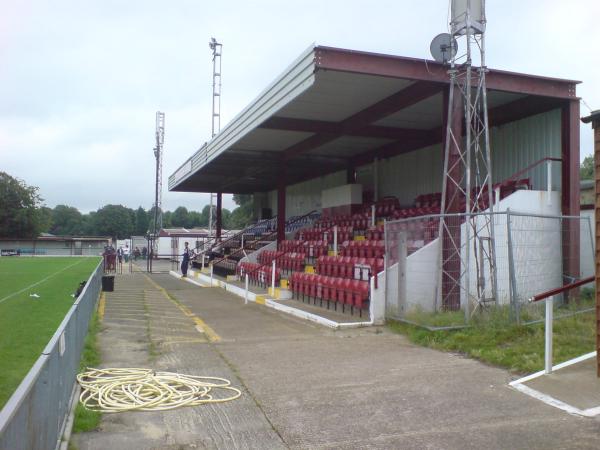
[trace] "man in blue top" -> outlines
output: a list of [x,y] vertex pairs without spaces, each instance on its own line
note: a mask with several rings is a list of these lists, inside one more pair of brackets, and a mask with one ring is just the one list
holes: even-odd
[[193,251],[188,247],[189,243],[185,241],[184,246],[184,251],[182,255],[183,259],[182,260],[181,267],[182,277],[187,277],[187,273],[190,259],[193,257]]

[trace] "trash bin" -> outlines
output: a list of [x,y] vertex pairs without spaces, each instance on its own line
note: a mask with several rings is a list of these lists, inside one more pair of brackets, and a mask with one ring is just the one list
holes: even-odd
[[113,292],[114,290],[114,276],[106,276],[106,275],[102,277],[102,291],[109,292]]

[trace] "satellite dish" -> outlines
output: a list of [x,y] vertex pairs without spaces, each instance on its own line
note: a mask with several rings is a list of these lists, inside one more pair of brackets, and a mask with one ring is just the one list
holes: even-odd
[[446,63],[452,59],[456,55],[458,47],[457,41],[448,33],[441,33],[435,37],[432,41],[430,45],[430,51],[435,61],[442,63]]

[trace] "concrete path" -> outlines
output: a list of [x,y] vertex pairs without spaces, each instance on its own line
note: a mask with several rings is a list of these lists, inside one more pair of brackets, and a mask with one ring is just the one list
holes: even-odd
[[78,435],[74,440],[79,449],[280,448],[358,448],[444,449],[600,448],[600,421],[572,416],[524,395],[506,386],[512,377],[504,370],[493,368],[463,357],[414,346],[405,339],[382,328],[332,331],[254,304],[244,305],[243,300],[217,288],[200,288],[167,275],[153,275],[151,280],[142,274],[118,277],[115,293],[107,296],[104,329],[100,336],[104,366],[144,366],[195,374],[227,377],[244,390],[242,398],[230,403],[182,409],[161,413],[126,413],[104,416],[100,431]]

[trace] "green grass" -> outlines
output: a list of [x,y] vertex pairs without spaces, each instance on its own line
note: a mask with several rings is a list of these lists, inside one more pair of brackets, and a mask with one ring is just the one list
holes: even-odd
[[[81,281],[87,280],[100,258],[51,258],[1,257],[0,262],[0,408],[4,405],[40,355],[74,301],[73,294]],[[33,293],[39,294],[40,298],[29,297]],[[39,282],[35,287],[27,287]]]
[[[542,370],[544,365],[544,323],[528,325],[517,325],[508,321],[505,314],[501,314],[484,317],[474,320],[471,327],[455,330],[429,331],[423,328],[398,322],[390,322],[389,326],[392,330],[404,334],[414,343],[439,350],[457,352],[493,365],[500,366],[519,373],[527,373]],[[559,319],[554,321],[554,345],[553,360],[556,364],[592,351],[595,347],[595,316],[593,311]]]
[[[97,312],[95,312],[91,318],[80,362],[80,372],[89,367],[98,367],[100,363],[100,353],[97,339],[97,335],[101,328],[101,323]],[[74,433],[91,431],[97,429],[102,416],[101,412],[87,410],[81,403],[78,403],[75,410],[73,428]]]

